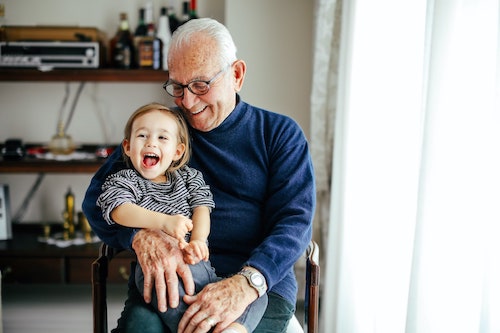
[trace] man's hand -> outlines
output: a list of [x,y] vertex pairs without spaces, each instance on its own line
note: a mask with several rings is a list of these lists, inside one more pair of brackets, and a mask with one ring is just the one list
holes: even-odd
[[187,333],[199,333],[208,332],[215,326],[213,333],[219,333],[238,318],[243,313],[247,306],[253,302],[258,296],[256,290],[251,287],[245,277],[239,275],[235,275],[229,278],[205,286],[203,290],[195,296],[184,295],[184,301],[190,305],[183,316],[178,327],[178,332]]
[[141,229],[134,237],[132,245],[144,275],[144,299],[147,303],[151,302],[151,294],[154,283],[158,300],[158,307],[160,311],[165,312],[167,308],[166,292],[168,288],[168,304],[171,308],[175,308],[179,305],[178,275],[184,283],[186,293],[190,295],[194,294],[194,284],[190,269],[183,259],[183,255],[181,251],[178,247],[178,241],[160,230],[150,229]]

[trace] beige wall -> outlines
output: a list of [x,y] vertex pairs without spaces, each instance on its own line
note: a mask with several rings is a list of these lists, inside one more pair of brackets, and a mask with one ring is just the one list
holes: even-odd
[[[248,75],[242,93],[243,99],[255,105],[288,115],[297,120],[307,134],[309,130],[309,99],[311,75],[311,50],[313,1],[307,0],[198,0],[200,16],[213,17],[226,23],[233,35],[239,49],[238,56],[248,63]],[[152,101],[171,103],[161,89],[161,83],[101,83],[86,83],[68,131],[75,141],[82,143],[115,143],[121,140],[123,126],[130,113],[140,105]],[[58,111],[64,95],[65,82],[48,83],[0,82],[0,141],[13,137],[20,137],[26,142],[48,142],[55,131]],[[0,20],[2,25],[33,25],[38,24],[95,26],[106,32],[109,38],[115,32],[120,11],[128,11],[132,27],[136,25],[138,8],[145,2],[138,0],[2,0],[5,7],[5,17]],[[64,195],[68,187],[72,187],[79,208],[91,175],[79,174],[47,175],[25,216],[25,221],[60,221],[64,205]],[[30,174],[0,174],[0,183],[6,183],[10,185],[12,210],[16,211],[37,176]],[[172,1],[154,0],[155,13],[159,11],[159,7]],[[79,84],[74,81],[71,85],[72,97]]]
[[314,0],[228,0],[226,4],[226,23],[232,34],[239,51],[238,55],[246,61],[248,68],[246,80],[241,94],[245,100],[253,104],[279,113],[286,114],[297,120],[306,133],[309,133],[310,94],[312,61],[313,14]]

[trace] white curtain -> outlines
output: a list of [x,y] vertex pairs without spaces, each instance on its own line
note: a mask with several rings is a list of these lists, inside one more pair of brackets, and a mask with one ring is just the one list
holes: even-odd
[[338,65],[341,16],[341,0],[316,0],[315,5],[314,52],[311,103],[311,153],[315,170],[317,193],[317,208],[315,217],[313,238],[320,244],[320,248],[323,249],[323,244],[327,241],[325,237],[328,233],[330,210],[333,150],[333,141],[335,121],[335,110],[337,102]]
[[343,2],[343,10],[337,100],[330,223],[326,260],[322,277],[323,289],[321,313],[322,332],[355,333],[379,332],[384,333],[417,332],[421,333],[500,332],[500,70],[499,0],[433,0],[425,1],[403,0],[352,0]]

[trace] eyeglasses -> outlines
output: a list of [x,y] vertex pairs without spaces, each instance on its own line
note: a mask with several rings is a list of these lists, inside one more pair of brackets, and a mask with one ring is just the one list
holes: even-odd
[[170,96],[178,98],[184,96],[184,89],[186,88],[192,93],[196,95],[203,95],[207,94],[210,89],[210,84],[212,83],[232,66],[230,64],[217,73],[214,77],[207,81],[201,80],[194,80],[185,85],[168,80],[168,81],[163,84],[163,88]]

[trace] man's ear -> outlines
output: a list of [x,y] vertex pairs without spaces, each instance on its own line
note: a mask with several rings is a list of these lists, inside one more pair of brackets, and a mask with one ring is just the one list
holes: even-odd
[[233,64],[232,66],[233,74],[235,82],[235,91],[238,92],[240,91],[243,85],[246,72],[246,63],[242,60],[236,60]]

